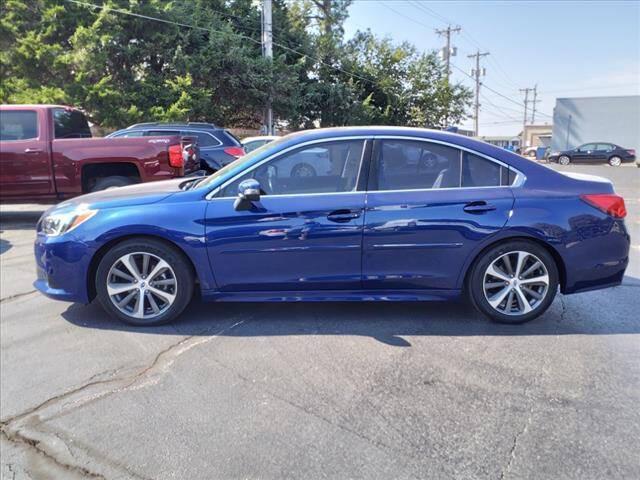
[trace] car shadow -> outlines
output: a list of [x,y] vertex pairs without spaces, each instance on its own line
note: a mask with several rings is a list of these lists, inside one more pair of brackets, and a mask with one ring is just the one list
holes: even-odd
[[[470,305],[463,303],[419,302],[373,302],[351,303],[344,302],[308,303],[205,303],[195,299],[175,323],[155,327],[133,327],[113,319],[106,314],[96,302],[89,305],[72,304],[62,315],[70,323],[85,328],[127,331],[148,334],[203,336],[216,334],[239,337],[258,337],[300,335],[330,335],[370,337],[388,345],[403,347],[412,346],[405,337],[420,336],[492,336],[640,334],[640,321],[608,311],[606,318],[596,314],[590,314],[585,309],[565,306],[565,297],[559,295],[547,312],[536,320],[522,325],[508,325],[493,323],[475,311]],[[221,329],[243,320],[243,325],[219,333]]]

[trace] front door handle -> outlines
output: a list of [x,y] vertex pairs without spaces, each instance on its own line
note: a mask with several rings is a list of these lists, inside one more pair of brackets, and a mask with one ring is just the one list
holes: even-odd
[[484,201],[475,201],[466,204],[464,208],[464,212],[475,214],[483,213],[496,210],[495,206]]
[[360,217],[361,213],[360,211],[344,209],[334,211],[327,215],[327,219],[334,222],[341,223],[345,223]]
[[28,154],[41,153],[43,152],[43,150],[35,148],[26,148],[24,151],[24,153]]

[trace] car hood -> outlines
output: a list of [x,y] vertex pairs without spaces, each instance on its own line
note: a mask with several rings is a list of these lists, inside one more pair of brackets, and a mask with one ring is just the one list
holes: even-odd
[[109,189],[80,196],[63,202],[57,205],[55,209],[71,209],[80,206],[97,209],[114,208],[124,206],[133,206],[151,204],[161,201],[175,193],[181,191],[180,185],[188,179],[182,178],[169,180],[152,182]]

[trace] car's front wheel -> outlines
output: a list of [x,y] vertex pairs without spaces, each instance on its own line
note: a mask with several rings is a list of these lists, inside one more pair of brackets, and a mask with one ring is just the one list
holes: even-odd
[[175,319],[189,303],[193,295],[194,277],[191,267],[181,252],[175,248],[159,240],[144,238],[128,240],[118,244],[105,254],[98,267],[96,277],[96,290],[98,299],[105,310],[120,320],[133,325],[148,326],[167,323]]
[[541,315],[551,304],[556,294],[559,282],[558,269],[552,256],[543,247],[528,241],[512,241],[495,246],[484,253],[476,262],[469,277],[467,287],[472,301],[478,310],[496,322],[516,324],[529,321]]
[[565,155],[561,155],[558,159],[558,163],[565,166],[570,164],[571,160],[569,156]]

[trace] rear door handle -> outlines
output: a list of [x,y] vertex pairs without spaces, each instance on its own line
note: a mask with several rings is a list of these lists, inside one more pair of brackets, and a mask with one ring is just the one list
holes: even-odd
[[43,150],[35,148],[26,148],[24,151],[24,153],[28,154],[37,153],[42,153],[43,151]]
[[484,201],[475,201],[466,204],[464,208],[464,212],[475,214],[487,212],[496,210],[495,206]]
[[334,222],[341,223],[345,223],[360,217],[361,213],[360,211],[344,209],[334,211],[327,215],[327,219]]

